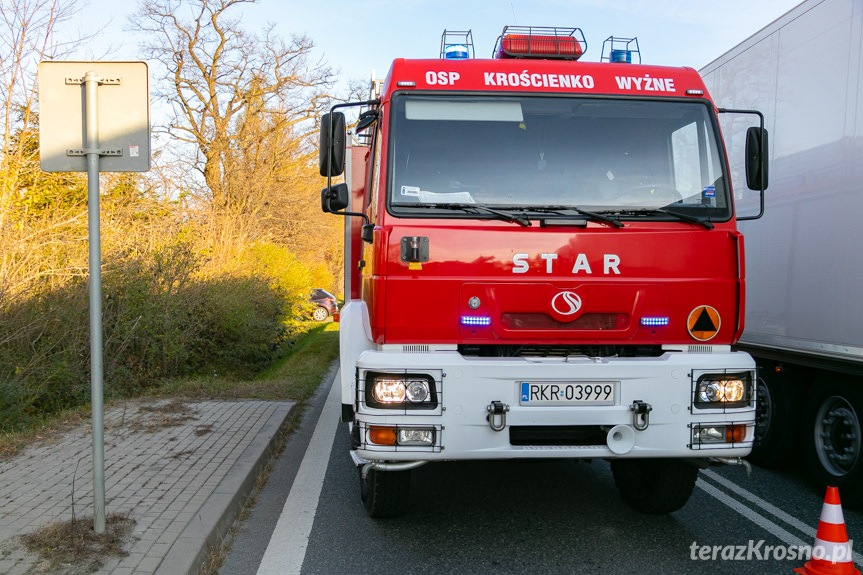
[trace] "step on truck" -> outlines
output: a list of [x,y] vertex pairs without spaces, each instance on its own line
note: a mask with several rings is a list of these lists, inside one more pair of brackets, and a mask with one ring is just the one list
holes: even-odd
[[[766,113],[771,134],[771,185],[765,217],[755,225],[747,222],[741,227],[747,237],[748,299],[746,326],[738,347],[752,354],[759,368],[756,434],[751,461],[767,467],[800,462],[820,486],[839,486],[845,505],[863,507],[863,307],[863,269],[857,252],[863,240],[863,196],[860,192],[863,170],[861,159],[863,128],[863,73],[860,56],[863,39],[863,0],[807,0],[702,69],[701,73],[719,105],[757,107]],[[729,123],[727,133],[736,129]]]
[[[755,410],[755,364],[749,354],[731,350],[742,332],[745,289],[744,243],[737,226],[730,175],[715,108],[698,73],[691,69],[641,65],[637,39],[609,38],[599,63],[581,61],[587,44],[578,28],[506,27],[489,59],[474,58],[471,32],[444,32],[439,59],[394,61],[384,82],[374,82],[370,100],[338,105],[321,118],[320,167],[328,182],[321,194],[322,210],[345,216],[346,304],[340,313],[340,385],[343,421],[350,422],[353,459],[359,470],[361,497],[371,517],[401,515],[410,503],[410,471],[433,461],[561,458],[609,460],[620,495],[631,506],[648,513],[669,513],[686,504],[700,468],[713,464],[743,464],[753,442]],[[748,187],[764,191],[767,175],[763,119],[758,112],[737,111],[750,121],[746,154]],[[347,135],[344,108],[360,107]]]

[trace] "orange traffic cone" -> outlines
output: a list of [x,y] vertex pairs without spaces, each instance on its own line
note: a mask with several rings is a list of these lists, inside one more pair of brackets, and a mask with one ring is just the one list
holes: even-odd
[[811,560],[806,563],[804,567],[793,569],[797,573],[804,575],[860,575],[861,572],[854,567],[852,557],[852,549],[848,537],[837,487],[828,486],[812,551]]

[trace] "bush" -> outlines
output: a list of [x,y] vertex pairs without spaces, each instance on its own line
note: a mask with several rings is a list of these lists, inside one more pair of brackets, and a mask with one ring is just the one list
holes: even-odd
[[[268,365],[280,351],[280,345],[298,324],[296,310],[304,303],[308,291],[305,268],[288,252],[276,246],[262,246],[253,250],[242,269],[210,277],[200,274],[203,262],[187,241],[177,240],[146,253],[129,252],[109,254],[103,272],[104,393],[107,399],[129,396],[165,378],[212,372],[247,375]],[[77,278],[0,308],[0,431],[13,429],[29,418],[88,403],[90,395],[89,285],[81,278]]]

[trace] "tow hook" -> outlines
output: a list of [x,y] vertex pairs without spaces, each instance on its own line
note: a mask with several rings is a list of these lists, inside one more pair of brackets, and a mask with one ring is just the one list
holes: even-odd
[[649,414],[653,409],[651,405],[641,400],[634,400],[629,409],[633,412],[633,425],[636,430],[643,431],[647,429],[649,425]]
[[510,411],[510,406],[501,402],[496,400],[491,402],[487,407],[487,420],[491,429],[496,432],[502,431],[506,426],[506,413]]

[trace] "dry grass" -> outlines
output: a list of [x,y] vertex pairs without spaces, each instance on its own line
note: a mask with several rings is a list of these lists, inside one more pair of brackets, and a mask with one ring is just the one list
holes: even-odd
[[124,546],[129,539],[135,521],[126,514],[110,514],[106,519],[106,533],[102,535],[95,534],[92,516],[51,523],[30,534],[20,537],[29,551],[36,553],[42,558],[43,562],[39,570],[44,573],[59,574],[95,573],[104,563],[104,558],[108,556],[125,556]]
[[48,418],[26,431],[16,432],[0,433],[0,460],[16,455],[21,448],[41,442],[53,442],[57,436],[61,435],[79,426],[84,419],[89,413],[89,408],[79,408],[73,410],[69,410],[51,418]]

